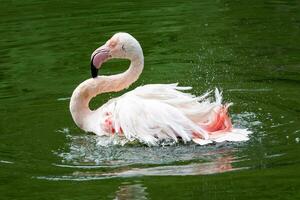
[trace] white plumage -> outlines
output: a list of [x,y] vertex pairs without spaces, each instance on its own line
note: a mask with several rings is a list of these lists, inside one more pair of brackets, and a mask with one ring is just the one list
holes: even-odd
[[[93,115],[89,122],[93,128],[86,131],[90,131],[100,136],[117,134],[126,138],[131,141],[136,139],[143,143],[150,145],[157,145],[162,139],[171,139],[177,141],[179,137],[185,142],[192,141],[201,144],[205,144],[213,142],[234,141],[242,141],[247,140],[249,131],[233,128],[228,131],[215,135],[211,134],[200,126],[201,123],[211,123],[212,119],[215,118],[218,109],[224,106],[221,104],[222,98],[217,88],[215,91],[215,99],[214,101],[210,91],[201,96],[197,97],[188,93],[183,93],[182,90],[192,89],[189,87],[180,87],[175,84],[152,84],[139,87],[117,98],[111,100],[94,111]],[[194,138],[193,133],[201,133],[201,138]]]

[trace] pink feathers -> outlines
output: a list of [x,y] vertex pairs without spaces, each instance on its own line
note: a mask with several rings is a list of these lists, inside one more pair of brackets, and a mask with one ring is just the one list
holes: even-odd
[[199,123],[199,125],[211,135],[214,135],[220,133],[228,132],[232,129],[232,125],[231,120],[227,113],[229,105],[228,107],[228,105],[222,106],[224,105],[220,105],[219,107],[212,111],[212,119],[209,121],[205,123]]
[[111,112],[106,112],[105,114],[107,117],[104,121],[103,127],[105,131],[105,132],[109,133],[113,135],[117,132],[120,136],[123,135],[123,131],[121,127],[117,130],[119,131],[116,131],[113,121]]

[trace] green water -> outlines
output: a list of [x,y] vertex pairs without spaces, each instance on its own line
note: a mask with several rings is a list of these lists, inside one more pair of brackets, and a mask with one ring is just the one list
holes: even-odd
[[[300,2],[296,0],[210,1],[171,1],[167,2],[131,1],[75,1],[1,0],[0,5],[0,183],[0,199],[208,199],[300,199],[300,93]],[[198,95],[210,89],[222,88],[226,102],[234,102],[231,113],[235,126],[249,128],[253,133],[249,141],[242,143],[225,143],[216,145],[198,146],[191,144],[182,144],[160,147],[147,147],[137,144],[103,147],[97,145],[99,139],[78,129],[73,122],[68,109],[69,99],[74,88],[81,82],[90,77],[89,66],[90,53],[117,31],[128,31],[140,41],[145,55],[145,69],[139,80],[127,90],[149,83],[169,83],[178,82],[182,85],[194,86],[192,92]],[[105,64],[100,74],[114,74],[125,70],[128,65],[128,61],[115,61]],[[94,108],[122,93],[100,95],[91,103]]]

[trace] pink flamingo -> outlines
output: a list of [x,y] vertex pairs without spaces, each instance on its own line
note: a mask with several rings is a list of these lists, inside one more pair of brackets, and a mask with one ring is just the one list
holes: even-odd
[[[230,104],[223,105],[221,93],[216,89],[215,92],[215,101],[211,101],[210,92],[208,92],[199,97],[187,93],[181,92],[192,88],[190,87],[180,87],[176,84],[151,84],[138,87],[131,91],[119,97],[110,100],[99,108],[95,110],[90,110],[89,103],[92,98],[102,93],[113,92],[117,92],[129,87],[132,83],[136,81],[142,72],[144,65],[143,51],[139,43],[134,37],[127,33],[117,33],[102,46],[95,50],[91,56],[91,66],[92,78],[86,80],[79,85],[73,92],[70,102],[70,111],[77,126],[87,132],[92,132],[100,136],[107,136],[116,134],[129,140],[137,140],[148,145],[158,145],[160,140],[167,139],[172,139],[177,142],[180,137],[184,142],[193,141],[201,145],[213,142],[234,141],[243,141],[248,140],[249,130],[233,128],[231,121],[227,113],[228,108]],[[129,59],[131,63],[128,69],[124,72],[119,74],[108,76],[98,76],[98,70],[104,62],[113,58],[118,58]]]

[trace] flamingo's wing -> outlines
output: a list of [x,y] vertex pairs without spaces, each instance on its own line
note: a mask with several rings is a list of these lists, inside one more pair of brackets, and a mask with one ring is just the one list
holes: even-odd
[[186,116],[177,108],[157,99],[153,99],[143,98],[133,94],[127,94],[119,98],[115,108],[112,120],[116,130],[121,130],[125,137],[130,140],[137,139],[149,145],[156,145],[159,140],[168,138],[177,141],[177,137],[181,137],[185,142],[192,140],[193,132],[197,133],[201,133],[203,138],[208,138],[206,131],[196,124]]
[[154,84],[140,87],[118,98],[108,105],[107,109],[112,113],[109,122],[113,128],[109,128],[113,132],[122,132],[128,140],[137,139],[150,145],[156,145],[159,140],[169,138],[177,141],[177,137],[181,137],[185,142],[192,140],[200,144],[209,143],[213,141],[221,142],[226,140],[235,141],[248,140],[247,132],[235,131],[237,129],[232,129],[230,120],[226,114],[228,107],[221,105],[221,95],[216,89],[215,96],[216,100],[213,102],[209,96],[210,91],[199,97],[194,96],[190,94],[179,91],[190,89],[189,87],[178,87],[177,84]]
[[136,88],[136,89],[129,93],[133,94],[144,99],[153,99],[172,106],[179,110],[190,119],[196,122],[204,122],[208,120],[208,116],[212,111],[215,107],[221,105],[222,97],[216,88],[215,96],[216,100],[214,100],[210,97],[211,91],[209,91],[198,97],[189,93],[183,91],[191,90],[191,87],[181,87],[176,83],[174,84],[151,84]]

